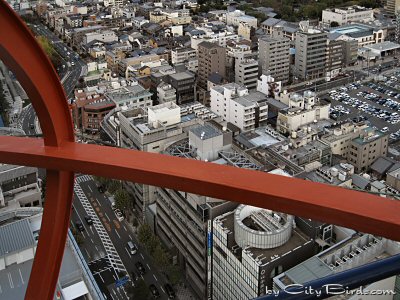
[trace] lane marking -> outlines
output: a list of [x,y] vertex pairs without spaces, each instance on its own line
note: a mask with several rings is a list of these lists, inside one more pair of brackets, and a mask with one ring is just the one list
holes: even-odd
[[108,213],[104,213],[105,217],[107,218],[110,223],[111,221],[108,215],[106,214]]
[[133,240],[130,234],[128,235],[131,240]]
[[126,229],[125,225],[123,225],[124,230],[127,231],[127,227]]
[[153,278],[154,277],[156,281],[158,281],[157,277],[153,274]]
[[26,283],[24,282],[22,274],[20,269],[19,268],[19,273],[21,278],[22,284]]
[[8,277],[11,289],[12,288],[14,288],[13,281],[11,275],[11,273],[8,273]]
[[120,240],[121,238],[116,229],[114,229],[115,232],[119,238]]
[[142,253],[140,253],[141,256],[144,261],[144,257]]
[[164,287],[160,286],[162,291],[166,294],[166,293],[163,288]]
[[150,270],[151,270],[149,265],[147,264],[146,264],[149,269]]
[[89,184],[88,186],[89,190],[93,193],[93,191],[90,186]]
[[131,259],[132,257],[128,250],[125,248],[125,249],[128,254]]

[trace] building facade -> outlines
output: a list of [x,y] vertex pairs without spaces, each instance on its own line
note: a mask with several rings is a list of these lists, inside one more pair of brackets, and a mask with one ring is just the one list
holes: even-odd
[[277,28],[279,29],[274,30],[271,35],[264,36],[259,39],[259,64],[262,74],[267,74],[272,76],[278,81],[285,83],[289,80],[289,69],[290,59],[289,55],[290,47],[290,40],[286,37],[284,37],[283,33],[282,28]]
[[220,76],[225,77],[225,67],[226,53],[226,49],[214,43],[208,42],[203,42],[198,45],[198,83],[203,89],[207,89],[207,81],[210,74],[214,73],[218,73]]

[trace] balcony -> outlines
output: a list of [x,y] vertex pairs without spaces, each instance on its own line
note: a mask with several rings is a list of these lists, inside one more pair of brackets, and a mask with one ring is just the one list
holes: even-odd
[[[47,202],[42,225],[42,229],[25,299],[53,299],[56,281],[67,236],[68,222],[71,206],[74,177],[74,172],[95,175],[174,189],[285,212],[291,214],[352,228],[391,239],[400,241],[400,203],[372,195],[306,181],[210,163],[131,150],[75,143],[71,119],[64,93],[54,70],[31,34],[3,0],[0,4],[0,57],[14,73],[25,87],[41,122],[44,139],[0,136],[0,159],[1,163],[35,166],[48,169],[47,176],[48,187],[46,193]],[[353,288],[400,273],[398,255],[375,263],[331,276],[306,285],[319,289],[325,283],[343,283]],[[296,293],[294,299],[300,299]]]

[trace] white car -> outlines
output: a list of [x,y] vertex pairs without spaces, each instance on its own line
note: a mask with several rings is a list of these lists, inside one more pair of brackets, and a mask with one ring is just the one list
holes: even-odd
[[119,221],[123,221],[124,219],[124,217],[122,213],[119,209],[115,209],[114,211],[116,216]]

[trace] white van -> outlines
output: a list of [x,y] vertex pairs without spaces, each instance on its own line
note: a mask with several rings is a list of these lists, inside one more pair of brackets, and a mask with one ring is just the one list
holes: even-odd
[[137,248],[135,244],[131,241],[130,240],[127,244],[127,246],[129,250],[130,254],[134,255],[135,253],[136,255],[137,249]]

